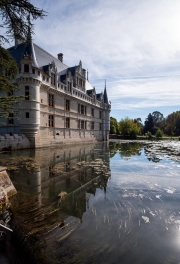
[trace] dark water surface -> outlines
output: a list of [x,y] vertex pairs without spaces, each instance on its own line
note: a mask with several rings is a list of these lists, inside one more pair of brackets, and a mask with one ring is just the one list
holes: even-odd
[[158,149],[152,145],[136,143],[115,143],[105,144],[87,145],[61,148],[19,151],[0,155],[1,164],[8,167],[8,172],[14,185],[19,193],[11,198],[11,207],[14,213],[14,217],[19,221],[40,260],[41,263],[180,263],[180,164],[176,158],[178,154],[169,155],[168,151],[172,150],[171,144]]

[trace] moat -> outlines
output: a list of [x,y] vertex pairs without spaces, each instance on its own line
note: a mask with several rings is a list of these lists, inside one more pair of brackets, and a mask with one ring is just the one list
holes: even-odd
[[11,207],[14,217],[21,227],[33,248],[38,258],[40,263],[149,263],[180,263],[180,257],[180,152],[180,142],[120,142],[113,140],[115,142],[74,146],[67,146],[55,148],[6,152],[0,154],[0,164],[7,167],[7,171],[18,193],[10,198]]

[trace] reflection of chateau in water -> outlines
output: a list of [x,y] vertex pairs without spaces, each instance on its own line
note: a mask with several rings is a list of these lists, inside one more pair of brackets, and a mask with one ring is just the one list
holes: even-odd
[[12,204],[11,209],[15,212],[15,216],[19,219],[26,230],[26,232],[35,233],[41,231],[46,231],[53,226],[57,226],[61,220],[65,220],[69,216],[75,216],[81,220],[83,215],[86,210],[90,196],[96,194],[96,188],[101,188],[105,190],[109,175],[109,146],[105,143],[101,144],[90,144],[72,148],[67,146],[63,148],[53,149],[48,149],[28,150],[21,152],[15,152],[16,156],[14,158],[11,153],[8,160],[10,170],[9,173],[11,178],[18,192],[16,196],[12,198],[11,203]]

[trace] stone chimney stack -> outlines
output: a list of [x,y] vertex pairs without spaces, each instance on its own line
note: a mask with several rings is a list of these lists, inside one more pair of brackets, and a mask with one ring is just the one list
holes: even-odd
[[62,62],[63,62],[63,53],[60,53],[57,55],[59,60]]

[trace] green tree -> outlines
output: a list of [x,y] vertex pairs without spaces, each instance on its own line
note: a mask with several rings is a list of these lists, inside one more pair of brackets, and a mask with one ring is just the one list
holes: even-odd
[[164,118],[163,114],[158,111],[154,111],[152,114],[153,120],[153,122],[155,126],[159,127],[160,123],[162,122]]
[[151,113],[150,112],[144,123],[144,133],[148,132],[148,131],[152,133],[153,131],[154,124],[153,117]]
[[110,134],[119,134],[119,125],[116,119],[112,117],[110,117]]
[[167,116],[164,128],[164,133],[170,136],[175,135],[179,136],[180,134],[180,111],[177,111],[172,113]]
[[[30,20],[34,20],[38,18],[43,18],[45,14],[44,10],[39,9],[32,5],[29,1],[25,0],[0,0],[0,19],[1,17],[0,27],[6,32],[2,35],[0,35],[0,95],[1,93],[0,100],[0,118],[12,118],[11,114],[15,112],[14,106],[23,98],[20,96],[14,96],[13,93],[14,91],[18,90],[16,83],[12,82],[16,75],[18,67],[16,63],[7,50],[3,48],[3,45],[11,39],[14,38],[28,40],[28,34],[33,34],[33,25]],[[8,92],[9,96],[6,96]]]
[[162,138],[163,134],[161,130],[159,128],[156,132],[155,136],[157,139]]
[[130,136],[132,138],[136,138],[136,136],[140,133],[140,129],[137,123],[134,122],[134,120],[130,119],[127,117],[123,118],[125,119],[121,119],[121,121],[119,123],[119,128],[121,135],[126,136]]
[[134,123],[138,123],[137,124],[140,129],[140,134],[142,134],[144,126],[143,128],[143,126],[141,118],[136,118],[135,120],[134,118]]
[[152,139],[152,135],[151,132],[147,131],[146,134],[145,134],[148,139]]

